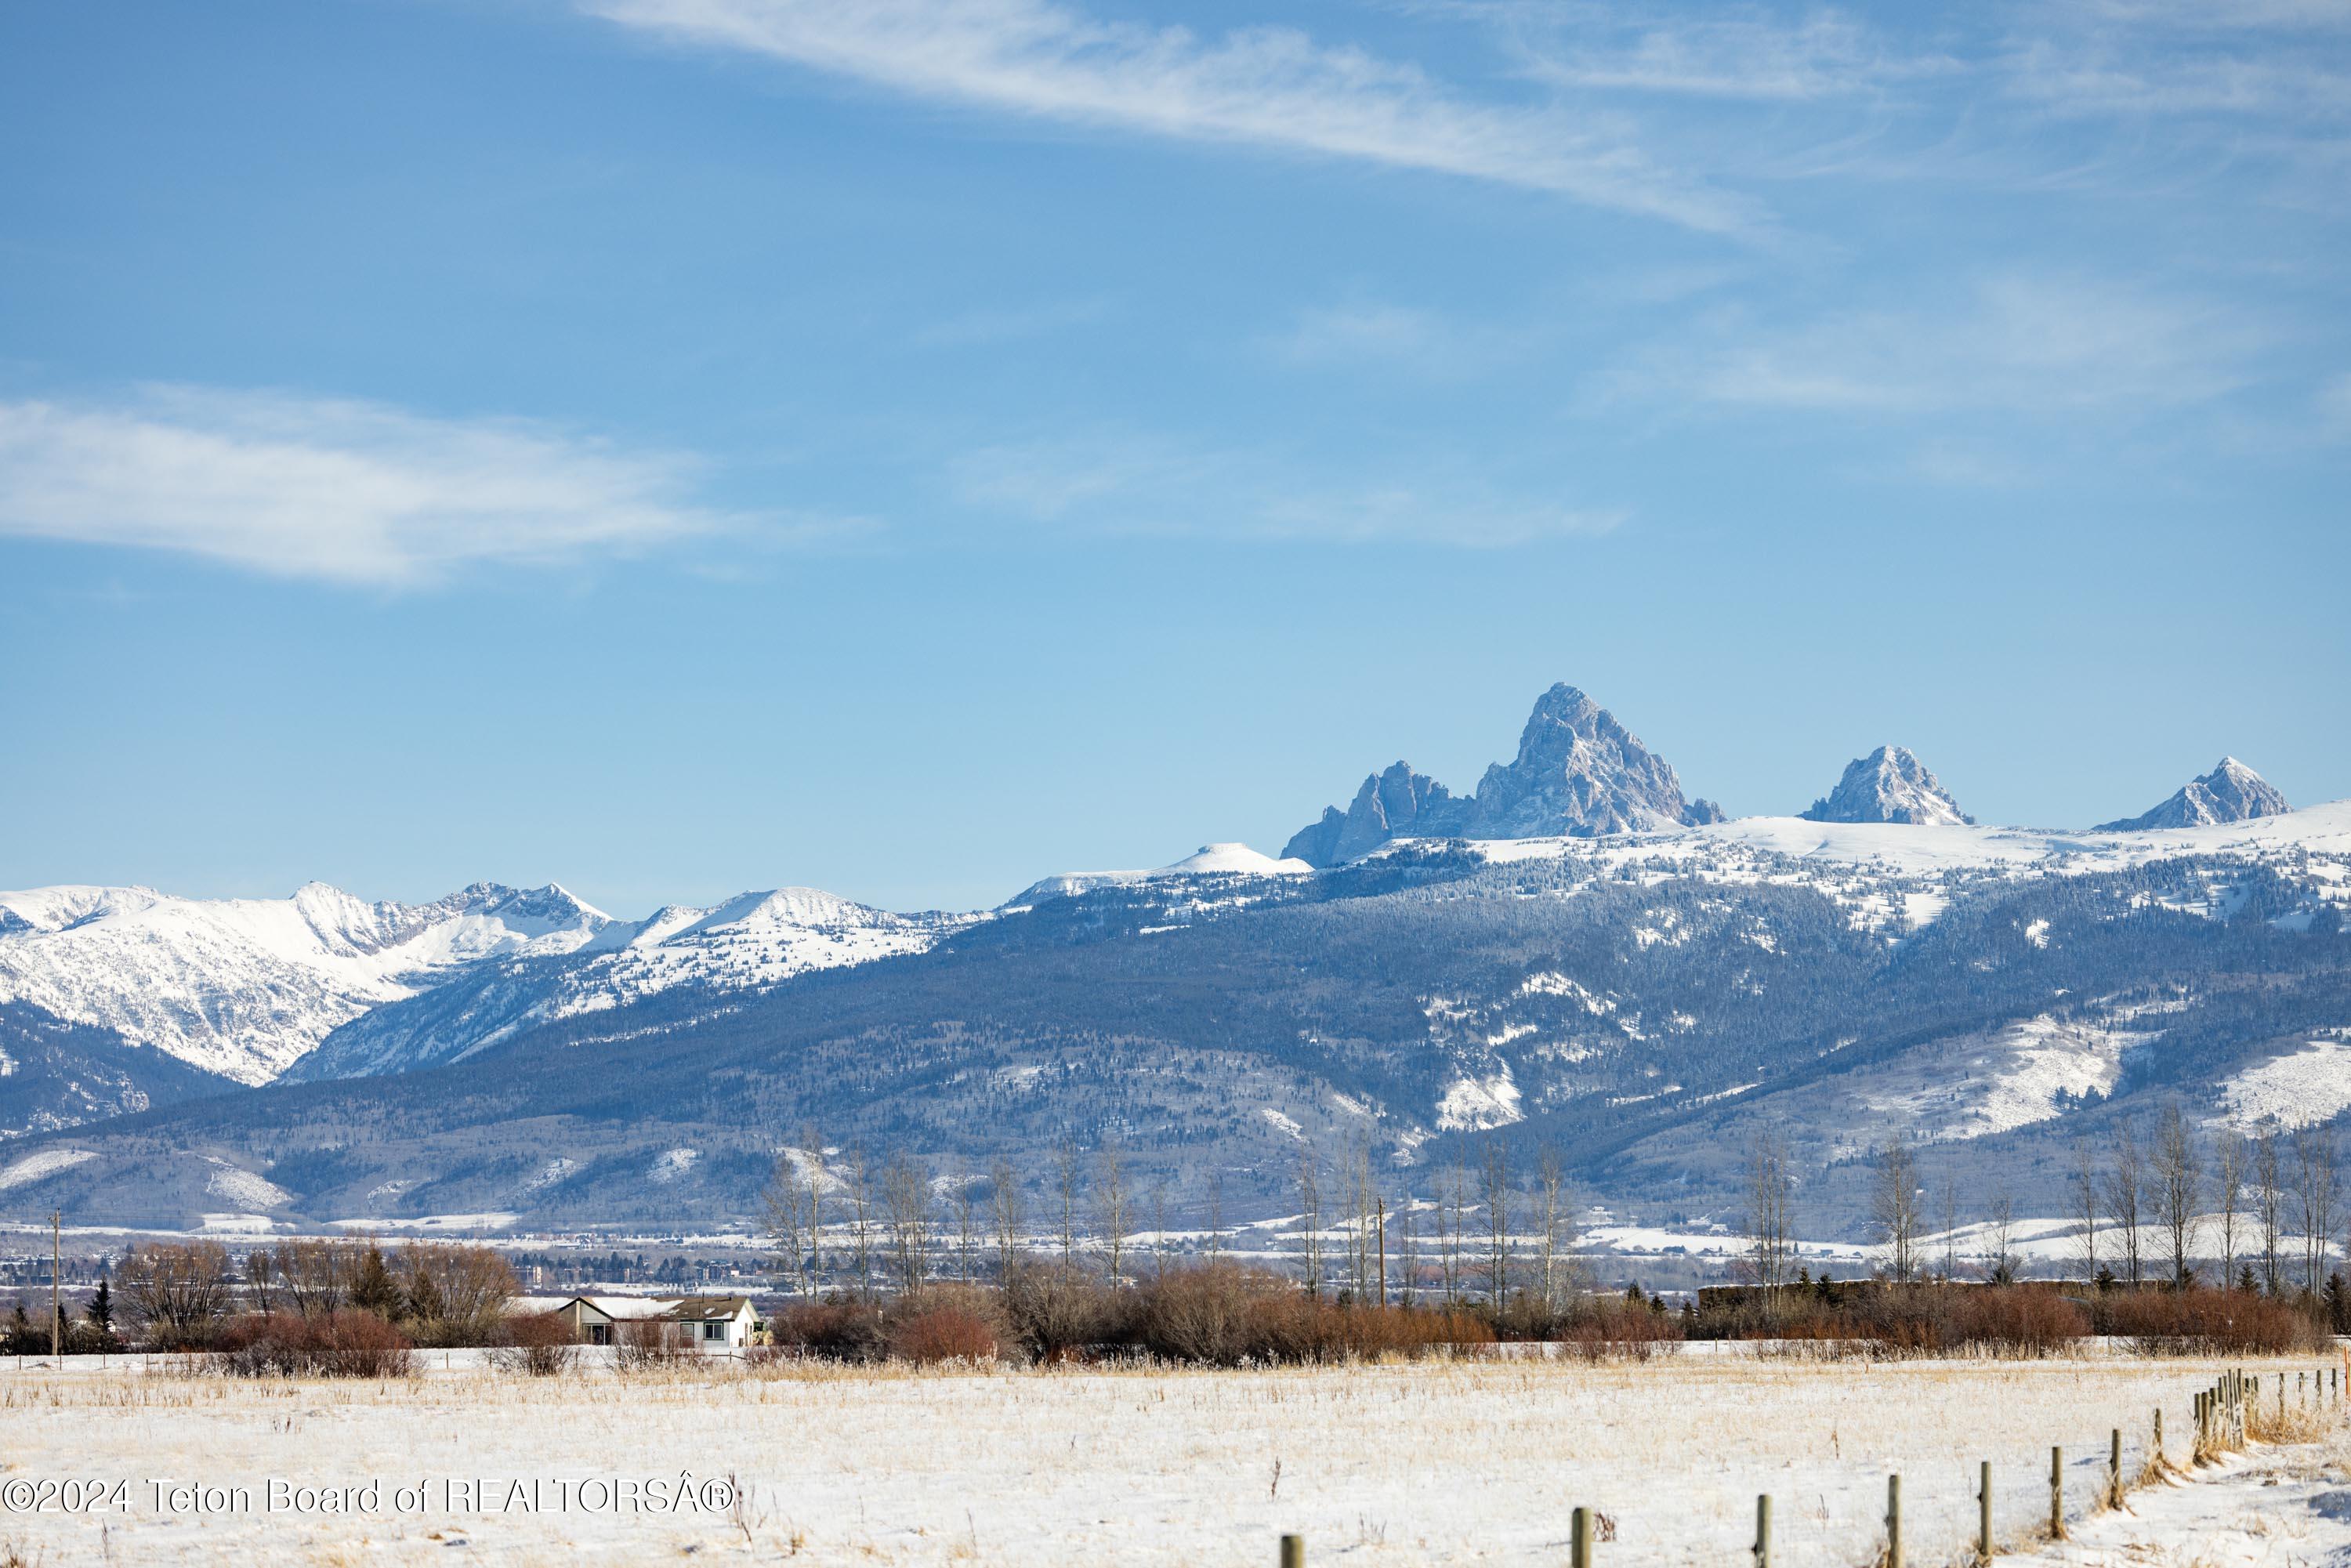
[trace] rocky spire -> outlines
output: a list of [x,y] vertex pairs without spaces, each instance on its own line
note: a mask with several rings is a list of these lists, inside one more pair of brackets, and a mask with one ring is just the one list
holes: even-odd
[[2102,824],[2097,831],[2119,831],[2189,827],[2236,821],[2284,813],[2293,810],[2283,795],[2235,758],[2224,756],[2211,772],[2189,782],[2169,799],[2139,816]]
[[1463,799],[1402,762],[1365,779],[1347,810],[1333,807],[1290,841],[1283,853],[1322,867],[1349,861],[1395,837],[1512,838],[1576,836],[1656,830],[1722,820],[1720,809],[1708,801],[1686,800],[1676,771],[1579,689],[1560,683],[1538,698],[1511,763],[1489,766],[1475,796]]
[[1942,825],[1973,823],[1937,778],[1908,749],[1888,744],[1849,764],[1833,792],[1799,815],[1807,820],[1831,822]]

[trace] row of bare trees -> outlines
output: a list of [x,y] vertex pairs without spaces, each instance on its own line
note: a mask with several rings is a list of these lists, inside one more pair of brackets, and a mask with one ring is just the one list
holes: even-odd
[[[1147,1246],[1153,1277],[1165,1273],[1170,1240],[1165,1183],[1151,1187],[1147,1230],[1126,1157],[1114,1143],[1086,1153],[1071,1139],[1058,1145],[1042,1184],[1045,1214],[1029,1216],[1019,1174],[1001,1157],[983,1173],[966,1166],[943,1176],[903,1153],[876,1166],[861,1147],[828,1147],[812,1127],[778,1157],[765,1197],[766,1226],[781,1281],[811,1300],[829,1288],[871,1299],[883,1284],[907,1294],[935,1280],[1008,1279],[1025,1260],[1040,1259],[1066,1271],[1097,1261],[1113,1282],[1134,1279],[1138,1243]],[[1434,1296],[1449,1308],[1480,1298],[1497,1306],[1520,1291],[1552,1308],[1582,1284],[1565,1167],[1555,1151],[1544,1151],[1530,1185],[1515,1184],[1508,1143],[1490,1134],[1478,1146],[1474,1164],[1457,1163],[1435,1173],[1429,1199],[1388,1187],[1365,1140],[1332,1164],[1310,1143],[1301,1143],[1296,1170],[1295,1264],[1310,1296],[1338,1291],[1353,1301],[1416,1304]],[[1199,1249],[1213,1265],[1228,1249],[1220,1175],[1208,1176]]]
[[437,1343],[484,1343],[496,1333],[519,1284],[505,1257],[486,1247],[412,1244],[389,1260],[376,1243],[365,1239],[291,1238],[248,1254],[241,1267],[218,1242],[149,1243],[130,1248],[115,1271],[124,1302],[151,1342],[164,1348],[202,1345],[224,1321],[237,1313],[281,1315],[319,1322],[355,1310],[402,1326],[422,1341]]
[[[2184,1286],[2196,1282],[2199,1262],[2216,1261],[2221,1284],[2260,1287],[2273,1296],[2295,1288],[2315,1293],[2328,1271],[2331,1238],[2346,1217],[2338,1147],[2333,1132],[2315,1124],[2248,1135],[2230,1125],[2201,1140],[2177,1103],[2165,1108],[2150,1134],[2132,1119],[2118,1120],[2103,1149],[2086,1138],[2076,1141],[2067,1187],[2071,1223],[2084,1279]],[[1925,1249],[1929,1198],[1915,1150],[1898,1135],[1876,1150],[1870,1212],[1888,1277],[1902,1283],[1930,1273]],[[1792,1188],[1784,1144],[1767,1131],[1750,1150],[1748,1275],[1772,1289],[1786,1283],[1791,1250],[1788,1207]],[[1994,1281],[2012,1279],[2021,1265],[2013,1241],[2014,1201],[2005,1189],[1995,1193],[1985,1213],[1981,1260]],[[1959,1228],[1957,1182],[1947,1175],[1943,1188],[1943,1273],[1956,1273]]]
[[[2196,1259],[2216,1258],[2224,1282],[2243,1283],[2248,1277],[2273,1296],[2294,1287],[2314,1293],[2327,1270],[2331,1239],[2341,1218],[2343,1193],[2338,1145],[2332,1130],[2314,1123],[2289,1129],[2267,1128],[2250,1137],[2226,1125],[2201,1147],[2178,1105],[2168,1107],[2148,1142],[2129,1121],[2118,1124],[2104,1160],[2086,1141],[2077,1145],[2071,1184],[2075,1230],[2085,1274],[2121,1266],[2121,1275],[2136,1286],[2158,1264],[2173,1284],[2191,1281]],[[2149,1259],[2144,1234],[2152,1229],[2162,1252]],[[2112,1250],[2100,1254],[2102,1230]]]

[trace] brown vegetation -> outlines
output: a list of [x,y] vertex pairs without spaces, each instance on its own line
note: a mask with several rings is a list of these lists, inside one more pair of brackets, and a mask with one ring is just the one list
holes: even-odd
[[412,1369],[412,1346],[397,1329],[372,1312],[342,1309],[307,1317],[287,1312],[246,1314],[226,1321],[214,1339],[219,1367],[234,1375],[312,1375],[381,1378],[406,1376]]
[[525,1372],[535,1376],[555,1375],[569,1370],[577,1361],[579,1346],[570,1322],[558,1312],[517,1314],[503,1324],[502,1342],[491,1351],[491,1362],[504,1369]]

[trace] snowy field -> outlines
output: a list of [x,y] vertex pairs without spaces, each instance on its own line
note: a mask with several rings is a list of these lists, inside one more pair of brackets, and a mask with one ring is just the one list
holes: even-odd
[[[1759,1491],[1775,1496],[1777,1562],[1791,1568],[1863,1568],[1879,1549],[1886,1474],[1903,1474],[1910,1562],[1952,1563],[1973,1539],[1977,1461],[1994,1460],[2000,1531],[2022,1552],[2046,1512],[2050,1445],[2066,1446],[2068,1509],[2084,1521],[2067,1563],[2164,1561],[2174,1536],[2209,1547],[2178,1562],[2318,1562],[2351,1546],[2339,1459],[2323,1446],[2257,1450],[2239,1473],[2134,1495],[2132,1515],[2088,1519],[2104,1481],[2108,1429],[2125,1429],[2128,1473],[2141,1469],[2157,1406],[2184,1462],[2191,1398],[2215,1368],[2188,1362],[1801,1363],[1699,1355],[1595,1368],[1570,1363],[1473,1362],[1270,1371],[1030,1372],[715,1368],[535,1380],[432,1357],[423,1375],[394,1385],[231,1381],[157,1372],[0,1366],[0,1499],[16,1510],[44,1478],[129,1481],[125,1504],[83,1517],[0,1511],[0,1548],[33,1563],[444,1562],[536,1563],[796,1556],[814,1563],[1271,1563],[1280,1532],[1301,1532],[1314,1562],[1564,1562],[1570,1509],[1588,1503],[1608,1517],[1600,1566],[1744,1562]],[[268,1511],[271,1479],[300,1487],[384,1486],[369,1512]],[[156,1479],[246,1490],[208,1514],[159,1500]],[[689,1471],[690,1507],[654,1513],[606,1499],[655,1479],[674,1493]],[[399,1509],[396,1489],[423,1486],[423,1507]],[[590,1482],[564,1508],[557,1479]],[[538,1512],[507,1488],[535,1481]]]

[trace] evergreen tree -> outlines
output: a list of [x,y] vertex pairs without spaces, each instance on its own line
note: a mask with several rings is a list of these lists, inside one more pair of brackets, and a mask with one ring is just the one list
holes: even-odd
[[354,1307],[389,1320],[397,1316],[403,1302],[403,1293],[389,1270],[380,1248],[369,1246],[350,1291],[350,1301]]
[[2258,1283],[2252,1265],[2249,1261],[2241,1267],[2237,1285],[2239,1290],[2249,1294],[2258,1292]]
[[414,1272],[407,1294],[407,1316],[421,1322],[437,1322],[447,1314],[445,1303],[428,1270],[419,1267]]
[[113,1335],[113,1309],[109,1281],[102,1274],[87,1309],[88,1318],[102,1340],[110,1341]]

